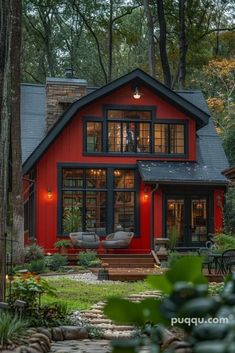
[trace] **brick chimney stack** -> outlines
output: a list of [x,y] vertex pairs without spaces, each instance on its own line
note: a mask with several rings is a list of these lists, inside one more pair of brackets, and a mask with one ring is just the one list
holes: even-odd
[[64,112],[68,107],[69,105],[83,96],[87,94],[87,81],[83,79],[70,78],[68,74],[66,78],[47,78],[46,83],[46,134],[58,119]]

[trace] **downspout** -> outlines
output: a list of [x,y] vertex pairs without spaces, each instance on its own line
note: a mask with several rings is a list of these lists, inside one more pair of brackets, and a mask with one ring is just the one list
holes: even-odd
[[154,194],[159,187],[159,185],[160,184],[156,183],[154,188],[152,189],[151,194],[151,221],[150,219],[151,223],[150,226],[151,242],[151,250],[155,250],[154,247]]

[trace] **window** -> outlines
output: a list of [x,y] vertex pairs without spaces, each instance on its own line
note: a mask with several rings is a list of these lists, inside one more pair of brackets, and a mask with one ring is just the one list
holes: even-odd
[[116,169],[113,171],[114,191],[114,230],[120,225],[125,229],[123,230],[134,229],[135,225],[135,178],[133,170],[122,170]]
[[158,123],[154,125],[154,150],[156,153],[169,154],[184,154],[185,152],[185,126],[184,124],[162,123]]
[[76,231],[89,230],[97,231],[97,234],[106,234],[106,212],[107,194],[106,169],[74,169],[63,169],[62,207],[62,229],[64,233],[68,233]]
[[129,110],[107,110],[108,126],[108,151],[110,152],[133,153],[131,152],[139,153],[141,152],[148,153],[151,151],[150,144],[151,140],[150,135],[150,126],[152,115],[151,111],[139,110],[141,111]]
[[102,122],[90,121],[88,122],[86,122],[86,151],[89,152],[101,152],[102,150]]
[[133,229],[136,227],[135,217],[136,211],[136,188],[135,169],[97,168],[77,168],[62,168],[61,195],[62,204],[61,207],[61,229],[62,233],[67,233],[79,231],[94,231],[100,235],[105,235],[112,232],[120,225],[126,230]]
[[156,118],[154,107],[139,107],[139,111],[135,106],[133,110],[126,105],[125,109],[112,108],[105,107],[105,118],[103,122],[94,116],[92,121],[85,120],[85,151],[89,153],[107,153],[127,155],[130,154],[153,154],[161,156],[164,155],[172,156],[177,155],[185,156],[187,149],[187,122],[180,120],[160,120]]

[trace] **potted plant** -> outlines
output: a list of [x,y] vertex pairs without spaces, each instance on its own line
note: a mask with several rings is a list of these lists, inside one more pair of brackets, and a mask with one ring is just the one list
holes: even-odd
[[74,207],[70,208],[65,208],[63,218],[63,229],[65,233],[75,232],[83,230],[81,229],[82,219],[80,209],[79,207],[75,205]]
[[68,253],[68,248],[71,247],[71,242],[68,240],[61,240],[57,241],[54,245],[55,247],[59,249],[59,253],[62,255],[64,255]]

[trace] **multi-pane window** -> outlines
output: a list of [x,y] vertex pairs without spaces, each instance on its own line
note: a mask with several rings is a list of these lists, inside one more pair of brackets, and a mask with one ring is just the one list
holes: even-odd
[[103,122],[98,120],[90,121],[86,121],[86,130],[85,151],[89,153],[104,152],[122,154],[136,154],[140,153],[144,154],[167,155],[184,155],[187,149],[186,142],[187,123],[173,120],[158,121],[154,116],[151,108],[144,110],[107,109],[106,118]]
[[95,231],[99,234],[106,234],[106,214],[107,194],[106,169],[78,169],[72,168],[70,169],[63,169],[62,203],[62,228],[63,232],[67,233],[85,230],[91,230]]
[[135,178],[133,170],[126,170],[116,169],[113,171],[114,193],[114,230],[119,226],[126,230],[134,229],[135,223],[134,225],[135,217]]
[[154,126],[154,149],[155,153],[172,154],[184,154],[185,152],[185,126],[184,124],[180,124],[156,123]]
[[90,121],[86,123],[86,151],[89,152],[101,152],[102,150],[102,122]]
[[[136,227],[135,222],[136,191],[135,172],[133,169],[119,169],[111,168],[110,170],[102,168],[63,168],[62,173],[62,232],[67,233],[79,231],[94,231],[100,235],[105,235],[115,230],[119,225],[124,229],[133,229]],[[109,182],[107,182],[107,176],[109,173]]]

